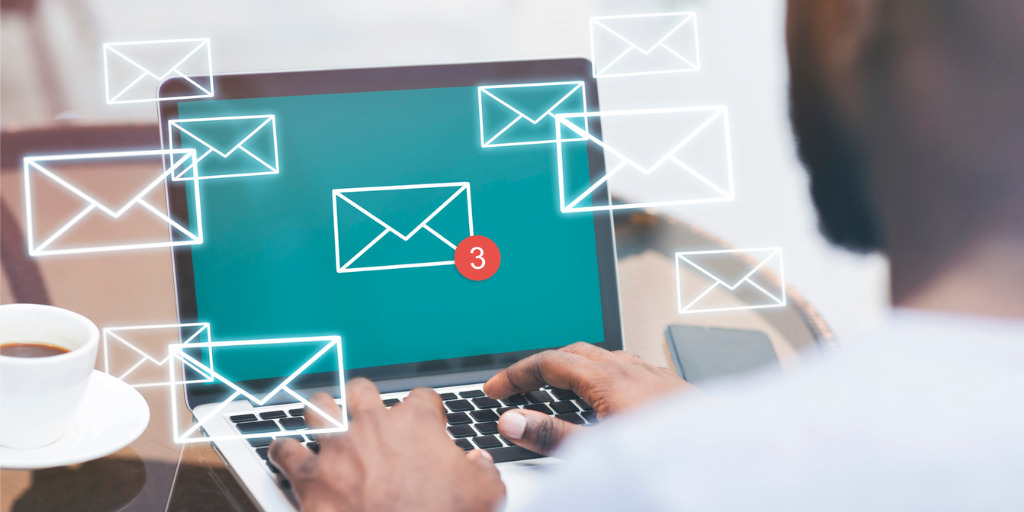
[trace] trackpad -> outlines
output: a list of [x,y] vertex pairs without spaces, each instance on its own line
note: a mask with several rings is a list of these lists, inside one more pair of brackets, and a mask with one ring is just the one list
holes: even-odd
[[557,459],[546,458],[530,461],[523,461],[500,464],[498,468],[506,488],[506,508],[514,508],[523,506],[530,502],[533,496],[540,490],[542,482],[546,475],[562,462]]

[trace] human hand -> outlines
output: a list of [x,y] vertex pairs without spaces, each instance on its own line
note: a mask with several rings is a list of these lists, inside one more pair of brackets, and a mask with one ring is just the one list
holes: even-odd
[[[483,390],[489,397],[503,399],[515,394],[536,390],[545,385],[572,390],[594,408],[598,417],[602,418],[651,401],[664,395],[693,386],[666,368],[658,367],[634,355],[621,351],[612,352],[587,343],[579,342],[560,349],[544,351],[526,358],[501,371],[485,383]],[[520,409],[504,413],[499,420],[499,432],[506,438],[528,449],[549,455],[564,438],[582,427],[555,418],[540,412]]]
[[[270,458],[289,480],[304,512],[363,511],[492,511],[504,498],[504,486],[488,453],[477,450],[465,453],[445,434],[446,419],[441,399],[434,391],[423,388],[414,389],[402,403],[386,410],[374,383],[358,377],[348,383],[347,392],[350,419],[348,432],[316,436],[320,446],[319,454],[314,454],[292,439],[275,440],[270,447]],[[310,400],[319,408],[337,418],[343,413],[328,394],[318,393]],[[325,418],[307,412],[305,416],[310,429],[330,427]]]

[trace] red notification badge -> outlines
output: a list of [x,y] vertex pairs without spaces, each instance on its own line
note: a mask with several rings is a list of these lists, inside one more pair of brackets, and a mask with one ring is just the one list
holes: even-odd
[[487,237],[476,235],[464,239],[456,248],[454,259],[456,267],[461,274],[468,279],[476,281],[486,280],[494,275],[500,266],[501,258],[500,252],[496,244]]

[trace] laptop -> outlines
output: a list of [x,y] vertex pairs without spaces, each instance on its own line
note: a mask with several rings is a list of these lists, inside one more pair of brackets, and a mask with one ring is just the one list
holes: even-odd
[[[202,243],[175,247],[173,257],[178,313],[182,324],[209,323],[213,341],[194,357],[245,390],[279,390],[284,379],[292,393],[240,393],[187,364],[176,371],[184,386],[184,404],[193,417],[182,419],[202,442],[210,442],[256,503],[265,510],[296,509],[287,485],[267,458],[268,445],[274,437],[291,436],[317,452],[317,435],[306,433],[301,398],[326,390],[344,406],[343,381],[361,375],[376,383],[386,406],[397,404],[414,387],[433,387],[444,400],[452,442],[465,450],[480,448],[492,453],[513,501],[529,488],[537,468],[556,461],[518,447],[498,435],[496,420],[507,409],[526,407],[586,426],[598,422],[591,407],[569,390],[546,389],[497,401],[482,395],[482,384],[499,370],[531,354],[585,340],[613,351],[623,346],[611,215],[602,211],[561,212],[562,164],[590,170],[570,186],[583,189],[604,172],[603,156],[583,142],[558,141],[554,113],[598,112],[597,88],[586,59],[553,60],[227,75],[215,77],[215,97],[161,102],[160,121],[165,147],[195,149],[195,165],[168,189],[170,210],[202,228]],[[470,235],[487,236],[501,251],[500,267],[492,277],[478,281],[464,277],[454,264],[454,246]],[[313,364],[294,374],[307,349],[274,340],[336,341],[334,364]],[[261,345],[240,359],[217,356],[227,346],[246,346],[247,340],[262,340]],[[161,84],[161,97],[182,96],[189,79],[177,78]],[[594,204],[607,200],[607,191],[593,190]]]

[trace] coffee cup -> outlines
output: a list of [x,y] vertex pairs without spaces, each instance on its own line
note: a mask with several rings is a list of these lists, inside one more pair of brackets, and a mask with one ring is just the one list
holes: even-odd
[[[44,446],[55,442],[67,430],[79,409],[95,365],[99,341],[99,331],[94,323],[80,314],[52,306],[29,304],[0,305],[0,445],[12,448],[26,449]],[[8,348],[7,353],[20,353],[10,350],[13,344],[35,344],[50,346],[54,355],[42,355],[38,357],[21,357],[1,354]]]

